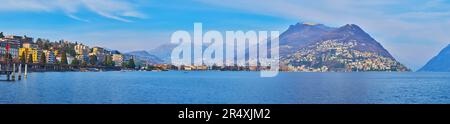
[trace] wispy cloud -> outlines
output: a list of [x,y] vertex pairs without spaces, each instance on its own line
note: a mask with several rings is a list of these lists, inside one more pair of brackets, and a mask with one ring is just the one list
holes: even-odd
[[69,17],[73,19],[81,21],[88,22],[88,20],[75,15],[82,9],[86,9],[99,15],[108,18],[124,22],[133,22],[128,18],[139,18],[143,19],[148,17],[137,10],[137,5],[125,0],[0,0],[1,5],[0,8],[1,11],[37,11],[48,12],[63,11]]
[[81,18],[72,14],[67,14],[68,17],[73,19],[76,20],[84,22],[91,22],[89,20]]

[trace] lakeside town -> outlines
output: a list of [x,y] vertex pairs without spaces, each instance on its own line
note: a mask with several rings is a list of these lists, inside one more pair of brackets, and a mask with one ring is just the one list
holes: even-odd
[[87,71],[90,69],[96,70],[101,69],[116,70],[124,68],[129,69],[135,68],[133,57],[126,57],[117,50],[110,50],[100,47],[90,47],[81,43],[63,40],[51,42],[47,39],[37,38],[35,41],[33,37],[10,35],[5,35],[0,31],[0,63],[13,63],[17,64],[38,65],[31,68],[34,71]]
[[383,56],[373,52],[366,52],[352,49],[358,45],[358,42],[353,40],[345,43],[334,40],[327,40],[322,42],[318,42],[305,48],[303,48],[289,56],[282,58],[282,62],[284,65],[288,65],[284,70],[294,71],[311,72],[327,72],[331,71],[336,72],[347,72],[370,71],[396,71],[400,72],[411,71],[406,67],[395,60],[395,59]]
[[[269,67],[257,66],[226,66],[218,65],[208,66],[204,65],[198,66],[192,66],[186,65],[176,66],[172,65],[167,62],[158,62],[143,59],[139,55],[127,53],[122,53],[118,50],[114,50],[97,46],[92,47],[78,42],[71,42],[66,40],[52,41],[40,38],[35,39],[27,36],[5,35],[0,31],[0,63],[4,64],[9,63],[27,65],[30,71],[36,71],[40,72],[49,71],[124,71],[128,70],[155,71],[181,70],[186,71],[200,70],[201,71],[209,70],[226,71],[257,71],[270,69]],[[361,45],[355,40],[344,43],[333,40],[321,41],[280,58],[281,60],[280,71],[297,72],[343,72],[376,71],[389,71],[400,72],[411,71],[406,67],[392,58],[380,55],[374,52],[360,51],[353,48]],[[361,46],[366,46],[363,42]]]
[[268,68],[266,67],[260,67],[252,66],[248,67],[244,66],[208,66],[204,65],[200,66],[185,66],[183,65],[178,67],[167,63],[159,63],[148,61],[143,61],[132,55],[122,53],[117,50],[113,50],[97,46],[91,47],[82,43],[72,42],[66,40],[62,40],[51,42],[50,40],[41,38],[34,39],[33,37],[12,35],[6,35],[2,32],[0,32],[0,63],[3,64],[9,63],[25,65],[29,66],[29,71],[36,71],[40,72],[49,71],[126,71],[134,70],[149,71],[157,71],[180,70],[188,71],[199,70],[244,71],[256,71]]

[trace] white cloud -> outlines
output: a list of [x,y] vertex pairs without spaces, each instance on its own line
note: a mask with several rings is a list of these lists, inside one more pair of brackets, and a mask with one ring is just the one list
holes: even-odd
[[72,14],[67,14],[68,17],[79,21],[86,22],[91,22],[89,20],[81,18]]
[[0,11],[41,11],[46,12],[63,11],[69,17],[76,20],[87,22],[88,20],[80,18],[81,17],[76,16],[77,12],[82,9],[86,8],[90,11],[104,17],[121,21],[126,22],[133,22],[126,17],[141,18],[147,18],[146,15],[138,11],[136,5],[128,1],[122,0],[0,0],[1,5],[0,7]]

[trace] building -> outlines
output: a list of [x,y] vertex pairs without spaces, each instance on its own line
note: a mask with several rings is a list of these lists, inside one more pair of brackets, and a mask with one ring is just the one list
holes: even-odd
[[76,53],[76,57],[74,57],[81,61],[87,61],[85,62],[89,61],[89,52],[90,50],[88,46],[81,44],[79,44],[74,47]]
[[15,40],[19,41],[19,42],[21,46],[19,47],[22,47],[22,44],[27,43],[33,43],[33,38],[25,36],[17,36],[13,35],[9,35],[5,37],[4,38],[4,39]]
[[88,55],[90,50],[88,46],[81,44],[77,44],[79,45],[75,45],[74,49],[75,49],[76,54],[81,55]]
[[100,47],[93,47],[92,49],[92,53],[97,54],[101,54],[105,53],[105,49]]
[[67,63],[70,64],[71,64],[74,59],[75,58],[71,56],[67,56]]
[[37,48],[38,46],[36,44],[32,43],[23,43],[22,46],[22,48]]
[[97,64],[101,64],[103,63],[105,59],[109,54],[104,48],[98,47],[93,47],[91,51],[93,52],[89,53],[89,56],[94,55],[96,56],[98,61],[97,60]]
[[37,50],[33,50],[32,53],[33,63],[39,63],[41,56],[43,51],[39,49],[35,49]]
[[48,64],[52,64],[56,63],[56,57],[53,51],[51,50],[46,50],[42,51],[44,52],[46,59],[46,63]]
[[122,66],[123,60],[124,59],[122,54],[113,54],[112,57],[112,61],[114,61],[116,67],[117,66]]
[[[25,61],[29,63],[33,63],[38,62],[39,58],[36,58],[39,56],[33,54],[36,53],[37,53],[37,49],[35,48],[19,48],[19,59],[22,59],[20,58],[25,57]],[[28,58],[31,54],[32,60],[32,62],[28,62],[29,58]]]
[[[19,45],[19,41],[15,40],[6,39],[2,38],[1,40],[0,38],[0,61],[4,62],[5,60],[6,55],[8,55],[9,54],[13,60],[13,61],[17,61],[18,60],[20,44]],[[9,52],[7,49],[9,46]]]
[[[68,56],[66,57],[67,61],[67,65],[68,63],[70,65],[74,59],[74,57]],[[62,55],[58,55],[56,58],[57,61],[60,62],[61,62],[62,58]]]

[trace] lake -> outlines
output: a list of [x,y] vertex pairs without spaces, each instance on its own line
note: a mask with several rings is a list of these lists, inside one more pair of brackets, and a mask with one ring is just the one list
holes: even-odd
[[[169,71],[167,72],[58,72],[30,73],[26,80],[11,82],[0,81],[0,103],[7,104],[42,104],[46,103],[55,104],[80,104],[85,103],[102,104],[106,103],[131,104],[303,104],[342,103],[346,104],[375,103],[450,103],[450,73],[398,73],[376,72],[354,73],[314,73],[282,72],[277,77],[269,78],[259,78],[259,72],[223,72],[209,71],[197,72]],[[4,74],[0,79],[5,79]]]

